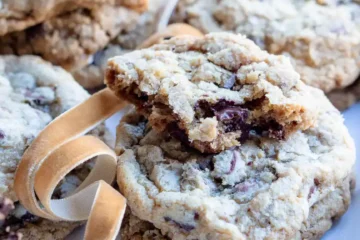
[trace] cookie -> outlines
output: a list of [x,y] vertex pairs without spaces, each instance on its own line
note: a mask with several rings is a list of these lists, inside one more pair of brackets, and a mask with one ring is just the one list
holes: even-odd
[[[108,59],[113,57],[122,55],[130,52],[131,50],[122,48],[117,44],[109,44],[106,48],[101,51],[97,52],[93,57],[90,64],[85,67],[78,70],[72,73],[74,77],[81,85],[87,89],[93,89],[99,87],[103,87],[104,83],[104,77]],[[149,47],[166,39],[169,39],[174,36],[186,35],[201,36],[202,34],[196,29],[186,24],[173,24],[168,26],[165,30],[154,34],[137,47],[140,48],[144,48]]]
[[72,70],[72,73],[75,79],[83,86],[88,89],[92,89],[100,87],[103,87],[104,81],[104,74],[108,58],[123,54],[133,50],[154,33],[156,32],[157,22],[159,16],[162,8],[166,1],[162,0],[150,0],[150,2],[148,10],[141,14],[138,18],[136,24],[130,24],[115,37],[108,46],[94,54],[90,59],[88,64],[86,66]]
[[9,0],[2,0],[0,6],[0,36],[4,35],[11,32],[24,30],[26,28],[37,24],[45,20],[65,12],[70,11],[77,8],[86,7],[95,7],[100,5],[104,3],[109,3],[114,1],[112,0],[86,0],[88,1],[80,0],[65,0],[61,1],[51,0],[19,0],[15,1]]
[[[326,92],[348,86],[358,78],[360,71],[360,59],[358,53],[360,49],[360,21],[356,19],[360,16],[359,5],[351,4],[347,1],[329,1],[321,1],[324,5],[319,4],[315,1],[297,1],[275,0],[266,1],[252,0],[196,0],[192,1],[186,0],[180,0],[173,18],[174,22],[185,22],[199,28],[205,33],[223,31],[229,31],[244,34],[255,41],[259,46],[273,54],[280,54],[287,55],[305,83],[320,88]],[[338,4],[328,4],[334,2]]]
[[70,11],[49,19],[43,22],[19,32],[10,33],[0,38],[1,54],[14,54],[18,55],[31,54],[38,55],[51,62],[56,65],[60,65],[70,71],[74,71],[87,65],[89,60],[89,57],[105,47],[119,32],[123,31],[136,23],[139,17],[139,13],[135,11],[119,5],[104,4],[90,8],[81,8]]
[[123,48],[118,45],[109,44],[103,49],[92,56],[90,60],[90,64],[75,70],[72,73],[73,76],[79,84],[90,91],[95,90],[95,91],[99,88],[104,88],[104,73],[106,68],[107,60],[112,57],[122,55],[130,51]]
[[173,138],[169,132],[157,132],[145,117],[137,113],[131,113],[125,116],[117,129],[118,179],[119,188],[126,198],[133,214],[142,220],[150,222],[164,234],[173,239],[317,239],[331,227],[333,221],[343,215],[350,203],[350,191],[354,184],[352,174],[355,161],[355,145],[344,125],[342,115],[331,104],[321,90],[308,87],[317,100],[312,103],[320,107],[320,112],[316,119],[317,124],[309,129],[296,131],[286,140],[269,139],[253,131],[250,138],[240,146],[215,154],[204,154]]
[[[342,216],[346,212],[351,200],[351,192],[353,188],[350,184],[356,179],[352,177],[348,177],[343,182],[343,184],[337,187],[327,195],[320,201],[314,204],[309,210],[308,217],[301,227],[301,229],[298,233],[299,239],[320,239],[323,234],[332,226],[333,222]],[[121,239],[126,240],[148,240],[152,239],[157,240],[171,239],[165,235],[151,223],[140,219],[132,214],[130,210],[128,210],[123,221],[121,231]]]
[[163,235],[162,235],[160,230],[154,227],[154,225],[149,222],[144,221],[138,218],[131,213],[130,209],[128,209],[124,217],[121,228],[120,233],[120,239],[123,240],[169,240],[171,239],[167,237]]
[[[0,195],[6,197],[15,202],[16,209],[10,213],[4,225],[14,231],[23,232],[25,239],[46,239],[45,236],[52,236],[56,239],[61,239],[80,223],[57,223],[37,218],[26,211],[18,202],[13,187],[14,176],[16,168],[24,152],[41,130],[51,121],[62,113],[87,99],[89,95],[73,78],[70,74],[61,68],[52,65],[35,56],[26,56],[18,57],[9,55],[0,57],[0,179]],[[84,180],[91,168],[91,162],[76,168],[58,187],[54,197],[64,197]],[[111,135],[106,129],[103,124],[90,133],[99,137],[113,147]]]
[[328,97],[335,107],[342,111],[345,110],[360,100],[360,80],[357,80],[356,82],[344,89],[341,89],[333,91],[327,94]]
[[132,52],[109,60],[105,79],[106,85],[119,96],[135,104],[140,112],[146,115],[154,128],[160,131],[169,130],[173,136],[203,152],[217,152],[239,145],[248,138],[250,130],[255,130],[267,137],[275,139],[286,139],[290,133],[299,129],[306,129],[313,125],[318,110],[313,105],[314,97],[295,71],[286,57],[272,55],[262,50],[251,41],[243,36],[229,33],[214,33],[198,38],[189,36],[181,37],[175,37],[151,48]]

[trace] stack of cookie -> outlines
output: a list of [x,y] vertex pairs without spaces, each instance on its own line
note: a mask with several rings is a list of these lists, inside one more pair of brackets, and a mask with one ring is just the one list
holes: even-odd
[[354,182],[352,171],[355,161],[355,147],[338,110],[334,108],[321,90],[305,85],[287,57],[272,55],[264,51],[243,36],[229,33],[211,33],[202,38],[189,37],[173,38],[150,48],[109,59],[105,82],[117,95],[135,104],[137,111],[130,113],[123,118],[117,130],[116,152],[118,156],[118,184],[122,194],[128,199],[128,204],[135,217],[129,216],[122,233],[125,239],[215,239],[318,239],[330,228],[333,222],[343,214],[349,206]]
[[[342,216],[349,206],[355,182],[352,169],[355,161],[354,144],[337,109],[343,110],[360,99],[360,18],[360,2],[353,0],[313,0],[309,1],[285,0],[148,0],[3,0],[0,4],[0,239],[62,239],[82,222],[55,222],[34,216],[19,203],[13,185],[15,172],[24,152],[40,132],[55,118],[90,97],[85,89],[94,92],[107,85],[117,96],[135,105],[136,109],[125,116],[118,127],[115,149],[119,159],[117,182],[129,205],[121,230],[121,239],[157,240],[178,239],[318,239],[330,228],[334,220]],[[88,175],[94,165],[90,162],[76,167],[57,187],[53,198],[63,198],[73,191]],[[114,147],[114,140],[103,124],[89,133],[100,138],[110,146]],[[160,18],[164,22],[181,23],[144,41],[159,29]],[[171,18],[161,14],[170,10],[175,5]],[[197,36],[175,37],[184,34]]]

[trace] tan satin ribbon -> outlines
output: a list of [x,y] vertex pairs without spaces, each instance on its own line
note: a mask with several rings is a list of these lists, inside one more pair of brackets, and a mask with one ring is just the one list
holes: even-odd
[[[86,101],[58,117],[44,129],[25,152],[16,172],[14,185],[17,196],[24,207],[35,215],[54,220],[79,221],[89,219],[86,230],[85,239],[114,239],[119,230],[126,205],[126,201],[124,197],[109,185],[113,182],[116,172],[116,154],[100,140],[92,136],[81,136],[124,107],[126,103],[118,99],[108,88],[91,97]],[[83,183],[68,197],[58,200],[52,200],[51,197],[58,183],[73,169],[93,157],[97,157],[95,166]],[[36,195],[41,204],[37,201]]]
[[[89,99],[59,116],[42,131],[25,152],[15,174],[14,189],[21,204],[34,215],[53,220],[77,221],[88,220],[85,235],[86,240],[100,239],[105,240],[115,239],[120,227],[126,206],[126,199],[118,192],[110,186],[116,176],[116,154],[100,140],[92,136],[82,136],[90,130],[127,105],[127,103],[117,98],[108,88],[93,95]],[[81,164],[97,156],[96,163],[90,174],[78,188],[68,196],[59,200],[51,199],[52,194],[60,181],[72,170]],[[164,36],[172,36],[188,34],[193,35],[200,35],[196,29],[184,24],[171,26],[162,33],[158,33],[151,37],[148,42],[155,43],[161,41]]]
[[151,36],[138,47],[140,49],[149,47],[155,44],[159,43],[167,37],[171,37],[185,35],[189,35],[198,37],[202,37],[203,35],[199,30],[187,24],[180,23],[176,23],[174,24],[168,25],[168,27],[162,31],[155,34]]

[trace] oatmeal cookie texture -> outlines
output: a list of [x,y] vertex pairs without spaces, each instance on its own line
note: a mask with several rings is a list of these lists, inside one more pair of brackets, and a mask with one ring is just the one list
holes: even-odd
[[[9,227],[11,231],[23,233],[25,239],[58,239],[62,238],[80,223],[56,223],[38,218],[30,214],[18,203],[13,187],[14,174],[17,166],[25,150],[44,127],[57,116],[88,98],[89,94],[78,85],[71,75],[61,68],[52,65],[35,56],[26,56],[18,57],[9,55],[0,57],[0,180],[0,196],[6,197],[15,202],[15,210],[10,212],[2,225]],[[90,163],[81,166],[70,174],[58,187],[54,197],[63,197],[81,183],[85,178],[91,167]],[[90,133],[99,137],[109,144],[113,144],[110,133],[101,125]],[[6,233],[0,231],[0,238]]]
[[128,200],[132,213],[140,219],[150,222],[164,234],[173,239],[317,239],[331,227],[333,220],[339,218],[348,208],[350,201],[350,191],[353,186],[352,170],[355,162],[355,149],[353,141],[344,125],[342,116],[331,104],[320,90],[311,87],[311,93],[318,98],[312,103],[319,106],[321,110],[316,120],[319,124],[306,130],[297,130],[285,141],[266,138],[253,131],[249,139],[240,146],[215,154],[205,154],[198,152],[174,138],[166,131],[160,133],[151,127],[148,120],[137,113],[131,113],[124,117],[117,130],[118,178],[119,187]]
[[0,36],[13,31],[19,31],[62,13],[81,7],[94,7],[94,6],[109,2],[113,2],[113,0],[44,0],[19,0],[15,1],[11,0],[2,0],[0,3]]
[[250,131],[254,130],[261,134],[270,138],[284,140],[290,133],[300,129],[306,129],[312,126],[318,110],[313,103],[315,99],[308,87],[302,82],[286,57],[271,55],[257,47],[253,42],[240,35],[228,33],[216,33],[207,35],[203,38],[188,37],[174,38],[147,49],[137,51],[118,57],[109,59],[105,82],[118,96],[126,99],[135,104],[140,112],[147,116],[152,126],[159,131],[169,131],[173,136],[203,152],[218,152],[231,147],[239,145],[247,139]]
[[255,41],[260,47],[274,54],[283,54],[289,56],[297,72],[299,72],[303,81],[310,85],[320,88],[326,92],[350,85],[358,77],[360,70],[360,59],[358,53],[360,49],[360,36],[359,5],[350,1],[299,1],[277,0],[262,1],[258,0],[196,0],[192,1],[186,0],[180,0],[176,11],[173,17],[173,21],[186,22],[200,29],[205,33],[223,31],[229,31],[244,34]]
[[75,79],[83,86],[89,89],[103,86],[104,74],[106,67],[106,63],[109,58],[123,54],[133,50],[136,48],[156,31],[157,23],[162,8],[166,3],[167,0],[150,0],[148,7],[148,9],[139,16],[135,24],[130,24],[125,28],[103,49],[95,53],[91,58],[89,62],[86,66],[72,70]]
[[133,26],[135,26],[139,17],[139,13],[120,5],[104,4],[97,6],[97,5],[87,8],[80,8],[59,15],[19,32],[14,32],[1,37],[0,42],[1,47],[0,53],[5,54],[15,54],[19,55],[30,54],[38,55],[54,64],[59,65],[69,70],[74,71],[87,65],[89,57],[105,47],[107,44],[121,32]]
[[129,208],[124,217],[124,218],[120,232],[121,240],[170,240],[170,238],[169,238],[164,235],[162,235],[160,230],[154,227],[154,225],[149,222],[145,221],[142,220],[135,216],[131,213],[130,209]]

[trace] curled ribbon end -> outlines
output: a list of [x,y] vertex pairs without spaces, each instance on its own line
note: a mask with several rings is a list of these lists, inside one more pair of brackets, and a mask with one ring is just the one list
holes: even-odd
[[[14,188],[19,200],[24,207],[32,213],[38,216],[52,220],[80,221],[88,220],[85,239],[115,239],[120,227],[126,206],[126,199],[111,186],[116,174],[116,156],[113,150],[100,140],[92,136],[81,136],[124,107],[126,103],[117,98],[110,90],[106,89],[91,97],[81,104],[61,115],[48,125],[38,136],[24,154],[15,175]],[[81,185],[68,197],[58,200],[50,199],[57,185],[68,173],[78,166],[95,157],[97,157],[95,166]]]

